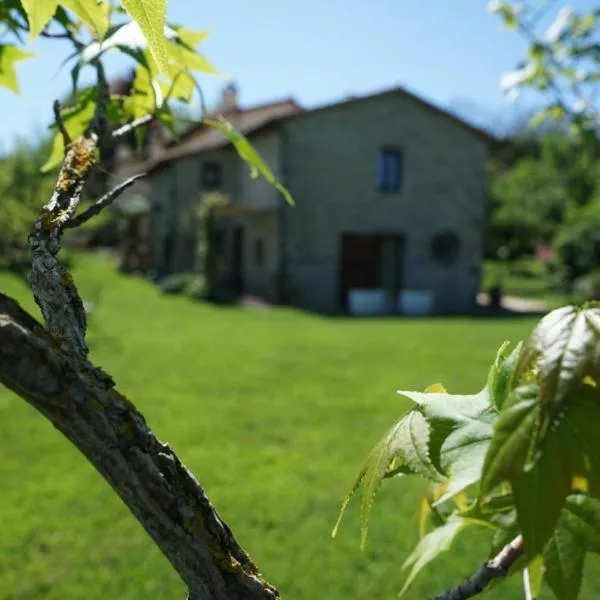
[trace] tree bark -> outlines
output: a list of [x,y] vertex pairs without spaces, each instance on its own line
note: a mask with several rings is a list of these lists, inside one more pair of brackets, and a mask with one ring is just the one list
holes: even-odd
[[99,375],[82,362],[78,365],[62,352],[56,340],[12,299],[0,293],[0,381],[49,419],[86,457],[113,488],[150,535],[188,586],[190,597],[200,600],[277,599],[278,592],[262,579],[254,563],[239,545],[225,522],[221,519],[200,485],[168,445],[158,440],[134,405],[115,389],[107,375]]
[[106,117],[109,96],[102,64],[97,60],[98,90],[95,115],[85,133],[72,142],[61,120],[59,106],[55,103],[55,113],[67,150],[54,192],[29,237],[32,254],[32,268],[28,279],[46,324],[45,328],[7,296],[0,294],[0,381],[39,411],[80,450],[117,493],[153,539],[187,585],[190,600],[276,600],[278,591],[265,581],[210,502],[203,489],[169,446],[156,437],[134,405],[115,389],[113,379],[89,361],[86,340],[86,315],[83,303],[71,276],[58,261],[63,229],[84,221],[110,203],[133,179],[111,191],[86,212],[76,215],[82,191],[96,161],[96,150],[107,130]]

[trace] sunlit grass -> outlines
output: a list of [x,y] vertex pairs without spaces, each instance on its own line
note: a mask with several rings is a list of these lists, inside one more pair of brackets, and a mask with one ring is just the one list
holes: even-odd
[[[119,389],[135,402],[161,439],[169,441],[205,487],[215,505],[263,571],[287,599],[309,600],[384,599],[395,597],[403,582],[400,566],[417,540],[416,502],[423,488],[419,480],[393,481],[376,501],[366,551],[360,553],[357,507],[352,505],[335,542],[329,537],[341,501],[366,454],[389,425],[408,407],[394,392],[398,387],[420,389],[440,380],[453,392],[476,392],[482,387],[489,364],[502,340],[521,340],[534,323],[528,319],[486,319],[372,320],[327,319],[286,309],[259,311],[214,307],[162,295],[148,282],[116,275],[114,267],[103,259],[88,256],[77,265],[75,277],[85,297],[94,299],[102,282],[101,300],[91,320],[90,339],[93,359],[116,378]],[[180,600],[185,589],[156,547],[102,479],[51,425],[19,398],[0,389],[0,599],[59,599]],[[421,600],[457,583],[486,558],[486,532],[473,532],[413,585],[407,597]],[[32,311],[35,307],[23,283],[0,274],[0,288],[18,297]],[[489,594],[489,598],[522,598],[517,579]],[[600,592],[600,573],[588,581],[584,598],[596,598]]]

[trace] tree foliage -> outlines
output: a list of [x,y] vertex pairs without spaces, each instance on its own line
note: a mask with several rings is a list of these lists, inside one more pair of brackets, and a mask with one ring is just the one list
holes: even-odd
[[[534,567],[543,560],[547,581],[559,600],[577,597],[586,553],[597,553],[600,518],[600,444],[595,430],[600,419],[600,308],[592,306],[582,308],[564,307],[545,316],[533,331],[528,341],[507,352],[507,342],[501,347],[481,391],[474,395],[452,395],[437,383],[423,393],[404,391],[398,392],[416,404],[379,442],[364,464],[342,508],[342,515],[351,496],[363,487],[362,518],[364,543],[371,504],[380,486],[386,479],[418,475],[432,483],[424,499],[424,527],[420,542],[403,566],[409,572],[403,592],[425,566],[450,547],[457,535],[475,525],[492,531],[491,554],[497,549],[498,542],[523,534],[525,557],[521,566]],[[585,521],[577,531],[572,512],[576,506]],[[575,555],[564,556],[565,543],[579,547]]]
[[[430,482],[420,508],[421,540],[402,566],[408,573],[402,594],[422,569],[451,547],[455,538],[475,525],[490,530],[490,556],[494,556],[478,573],[453,590],[440,595],[439,599],[467,599],[479,593],[496,577],[525,570],[535,598],[544,580],[559,600],[578,599],[587,555],[600,552],[600,444],[596,430],[600,419],[600,304],[569,306],[550,312],[536,325],[528,340],[507,353],[508,341],[500,348],[481,391],[473,395],[453,395],[437,384],[423,392],[398,392],[415,403],[413,408],[388,431],[367,458],[341,508],[340,521],[352,496],[362,487],[362,544],[366,538],[368,519],[374,497],[384,481],[418,475]],[[534,118],[534,125],[552,118],[559,123],[549,135],[522,139],[509,149],[510,166],[497,158],[492,163],[492,197],[495,204],[490,228],[499,243],[507,244],[513,253],[531,251],[536,243],[552,241],[574,277],[600,260],[598,241],[598,112],[592,101],[594,85],[600,80],[598,9],[582,16],[562,8],[541,36],[536,29],[549,7],[536,3],[491,1],[489,10],[499,15],[507,27],[522,32],[531,44],[526,61],[502,81],[509,90],[529,88],[548,95],[548,105]],[[508,154],[505,145],[498,155]]]
[[40,169],[48,152],[48,144],[36,146],[20,141],[11,154],[0,158],[0,220],[2,224],[0,231],[0,267],[21,271],[28,265],[29,257],[26,247],[27,236],[38,216],[40,207],[51,195],[54,188],[55,179],[52,175],[41,174]]
[[[6,25],[10,43],[0,43],[0,84],[18,92],[17,68],[20,61],[32,58],[33,54],[22,49],[25,34],[29,41],[38,36],[67,38],[72,42],[74,51],[63,63],[63,67],[69,66],[73,87],[72,94],[73,102],[60,109],[60,118],[71,140],[85,132],[96,108],[97,98],[94,87],[81,91],[78,86],[81,69],[91,68],[109,52],[118,52],[134,60],[135,74],[129,95],[112,93],[108,99],[107,114],[112,125],[158,120],[176,136],[178,119],[173,109],[173,102],[189,103],[196,91],[203,97],[195,78],[201,74],[214,76],[221,74],[196,48],[208,38],[207,30],[194,30],[166,20],[166,0],[72,0],[60,3],[56,0],[8,0],[0,5],[0,22]],[[291,202],[291,197],[246,139],[222,118],[205,119],[206,124],[219,129],[231,142],[250,167],[252,176],[263,176]],[[51,171],[61,164],[65,150],[63,133],[54,122],[52,147],[49,156],[43,166],[43,171]],[[143,139],[143,127],[135,127],[139,140]]]

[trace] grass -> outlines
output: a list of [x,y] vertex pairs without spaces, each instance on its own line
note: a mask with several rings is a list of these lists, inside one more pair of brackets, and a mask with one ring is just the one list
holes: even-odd
[[[149,283],[116,275],[111,264],[97,257],[86,257],[76,266],[75,277],[85,298],[94,297],[103,281],[101,301],[91,323],[90,338],[93,359],[115,377],[120,390],[136,403],[160,437],[170,442],[205,487],[214,503],[265,574],[289,600],[394,599],[403,582],[401,564],[417,540],[416,504],[424,485],[417,480],[395,481],[385,487],[376,502],[366,550],[360,553],[357,504],[352,505],[337,540],[329,538],[342,499],[362,461],[383,432],[408,406],[394,392],[398,387],[420,389],[438,380],[455,392],[474,392],[482,387],[489,364],[502,341],[523,339],[534,323],[528,319],[347,320],[323,318],[285,309],[261,311],[211,307],[180,298],[161,296]],[[0,389],[0,523],[0,598],[4,600],[97,599],[143,600],[184,598],[183,585],[145,533],[91,466],[38,414],[19,398]],[[474,531],[416,581],[406,597],[421,600],[457,583],[486,558],[487,532]],[[0,274],[0,288],[17,297],[33,312],[35,307],[23,283]],[[518,577],[488,594],[493,599],[522,597]],[[598,570],[586,580],[583,598],[599,597],[600,575]]]

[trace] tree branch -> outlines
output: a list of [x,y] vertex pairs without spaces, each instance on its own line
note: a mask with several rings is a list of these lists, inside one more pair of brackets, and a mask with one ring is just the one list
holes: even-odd
[[514,564],[524,553],[523,542],[522,536],[518,536],[500,551],[498,555],[486,563],[472,576],[458,586],[435,597],[431,600],[467,600],[483,592],[490,584],[493,580],[505,577],[510,569]]
[[13,300],[0,293],[0,382],[19,395],[51,421],[88,459],[118,494],[154,540],[188,586],[191,596],[200,600],[276,600],[278,592],[262,579],[254,563],[239,545],[228,527],[215,510],[202,488],[169,446],[157,439],[133,404],[120,394],[106,378],[92,378],[86,369],[81,370],[69,357],[64,355],[51,335]]
[[145,173],[141,173],[132,176],[120,184],[115,187],[99,199],[85,211],[71,218],[65,225],[65,229],[78,227],[89,220],[89,219],[98,214],[105,208],[109,206],[113,201],[138,180],[146,175]]
[[71,139],[63,120],[60,111],[60,102],[56,99],[53,104],[53,110],[55,118],[56,123],[62,136],[66,155],[69,146],[71,143]]
[[151,121],[154,117],[154,115],[149,113],[116,129],[112,133],[112,138],[115,139],[122,137],[138,127],[142,126],[147,123]]
[[95,163],[98,144],[107,131],[106,119],[108,90],[101,63],[97,60],[98,96],[94,118],[83,135],[70,144],[51,199],[43,208],[29,239],[32,255],[32,267],[29,282],[48,328],[42,326],[13,300],[0,293],[0,381],[44,415],[82,453],[118,494],[183,579],[193,600],[277,600],[278,591],[263,579],[251,559],[240,546],[226,523],[221,519],[200,485],[169,446],[156,437],[134,405],[115,389],[113,379],[89,361],[85,336],[87,323],[85,309],[71,276],[58,262],[62,233],[66,227],[83,222],[106,206],[139,176],[124,182],[79,216],[74,216],[85,184]]

